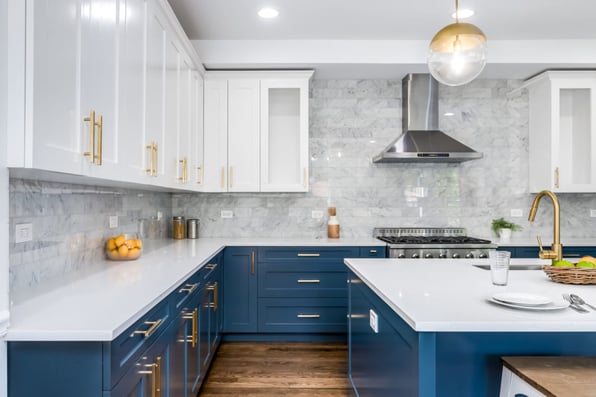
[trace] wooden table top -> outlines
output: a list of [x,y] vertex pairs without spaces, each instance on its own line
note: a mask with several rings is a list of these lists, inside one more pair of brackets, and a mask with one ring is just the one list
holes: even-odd
[[521,378],[547,396],[552,397],[596,397],[596,357],[570,356],[508,356],[502,358],[503,364]]

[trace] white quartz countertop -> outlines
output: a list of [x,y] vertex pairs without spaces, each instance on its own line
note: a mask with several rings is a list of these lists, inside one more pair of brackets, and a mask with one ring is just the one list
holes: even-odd
[[10,341],[36,340],[41,341],[111,341],[170,293],[182,282],[197,271],[226,246],[383,246],[381,242],[372,238],[355,240],[339,239],[288,239],[254,238],[230,239],[202,238],[195,240],[173,240],[145,241],[143,255],[136,261],[112,262],[99,257],[96,264],[86,269],[11,295],[10,322],[6,339]]
[[[509,272],[508,286],[500,287],[492,285],[490,271],[477,268],[473,264],[488,264],[488,260],[478,259],[346,259],[345,263],[389,306],[416,331],[431,332],[565,332],[596,331],[596,312],[591,311],[587,314],[581,314],[569,308],[551,311],[522,310],[501,306],[487,301],[493,294],[501,292],[515,292],[539,294],[550,298],[556,303],[563,303],[561,293],[575,293],[596,306],[596,285],[571,285],[552,282],[542,270],[513,270]],[[512,260],[512,266],[537,263],[539,259]]]

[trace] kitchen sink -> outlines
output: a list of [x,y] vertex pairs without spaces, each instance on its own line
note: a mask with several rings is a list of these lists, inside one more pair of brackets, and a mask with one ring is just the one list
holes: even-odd
[[[509,269],[512,270],[542,270],[542,264],[525,264],[521,265],[510,265]],[[490,270],[490,265],[488,264],[474,264],[472,265],[476,267],[485,270]]]

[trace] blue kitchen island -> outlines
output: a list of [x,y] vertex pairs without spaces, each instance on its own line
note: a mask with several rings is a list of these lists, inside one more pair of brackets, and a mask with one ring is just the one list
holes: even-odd
[[500,306],[488,300],[492,295],[499,292],[522,292],[538,294],[551,298],[556,306],[563,304],[561,293],[578,293],[588,301],[596,302],[596,287],[559,284],[550,281],[541,270],[511,270],[509,284],[505,288],[491,285],[489,272],[472,265],[481,264],[483,260],[406,260],[384,259],[373,260],[348,259],[344,261],[350,270],[349,346],[350,356],[349,377],[359,397],[409,396],[432,397],[461,397],[498,396],[501,378],[501,356],[510,355],[596,355],[596,312],[581,314],[567,308],[552,310],[523,310]]

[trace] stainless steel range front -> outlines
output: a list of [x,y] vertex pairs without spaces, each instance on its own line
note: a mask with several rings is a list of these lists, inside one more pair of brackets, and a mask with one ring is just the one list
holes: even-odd
[[480,239],[467,236],[465,228],[375,228],[372,236],[387,243],[389,257],[394,258],[463,258],[488,258],[490,251],[496,249],[497,245],[488,240]]

